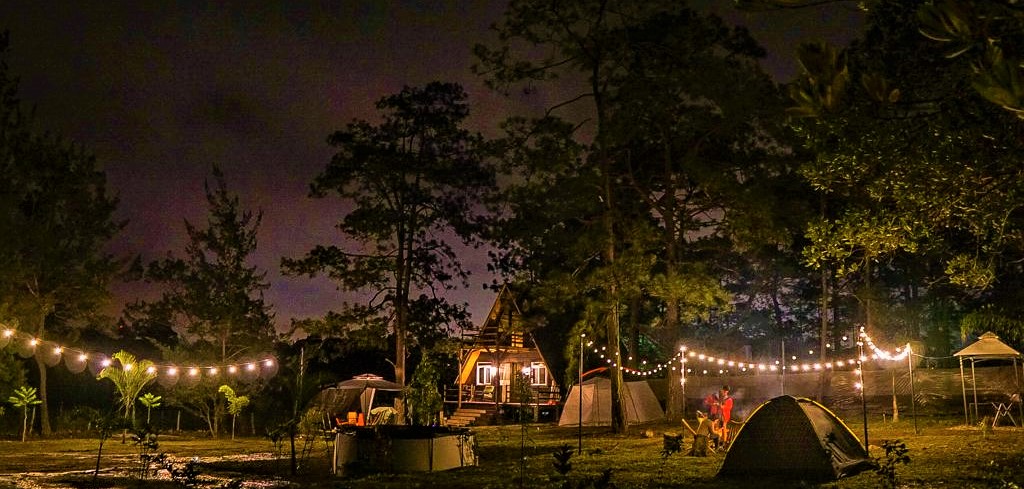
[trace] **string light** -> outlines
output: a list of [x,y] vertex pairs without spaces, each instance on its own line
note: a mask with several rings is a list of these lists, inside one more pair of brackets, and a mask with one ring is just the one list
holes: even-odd
[[[854,367],[869,360],[904,361],[911,352],[910,344],[897,348],[892,352],[879,348],[862,327],[858,336],[857,346],[867,346],[872,355],[862,355],[855,357],[831,359],[824,362],[801,363],[796,355],[790,357],[793,362],[787,370],[794,372],[802,372],[842,369]],[[637,369],[622,367],[624,373],[643,376],[650,376],[667,369],[669,365],[681,361],[699,361],[721,366],[735,367],[744,372],[750,371],[759,372],[777,372],[783,369],[781,361],[777,360],[770,364],[744,362],[696,351],[684,345],[680,347],[677,353],[668,361],[649,367],[646,359],[640,364],[649,368]],[[601,351],[606,351],[606,347],[594,348],[595,353]],[[718,369],[723,373],[729,373],[731,369]],[[843,341],[847,341],[849,337],[843,336]],[[808,350],[813,356],[814,350]],[[676,367],[671,367],[674,372]],[[859,374],[859,369],[854,372]]]
[[[224,371],[233,374],[243,371],[252,374],[262,374],[271,375],[275,372],[276,360],[270,357],[261,359],[222,365],[208,365],[194,367],[188,370],[190,376],[197,377],[204,373],[212,376]],[[55,344],[51,350],[47,345],[47,351],[58,357],[65,356],[69,368],[76,372],[81,372],[73,366],[72,362],[77,361],[79,366],[88,361],[95,359],[94,365],[104,368],[116,366],[111,357],[103,354]],[[33,349],[44,342],[40,339],[8,327],[3,329],[0,333],[0,337],[6,340],[24,341],[23,345]],[[179,367],[171,364],[149,361],[152,365],[145,370],[149,373],[159,375],[162,371],[166,376],[173,377],[178,375],[180,371]],[[132,363],[119,366],[122,370],[129,371],[135,367]]]

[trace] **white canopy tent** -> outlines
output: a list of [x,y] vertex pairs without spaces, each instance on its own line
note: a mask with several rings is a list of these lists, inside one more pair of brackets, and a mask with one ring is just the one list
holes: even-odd
[[[1021,393],[1020,374],[1018,370],[1018,360],[1022,357],[1021,353],[1001,341],[997,335],[991,332],[986,332],[975,342],[954,354],[959,359],[965,418],[965,423],[970,424],[968,404],[966,393],[966,379],[964,373],[964,359],[970,360],[970,367],[973,398],[973,404],[976,408],[978,404],[977,385],[975,374],[975,364],[980,361],[997,360],[1012,360],[1014,373],[1015,385],[1018,397]],[[1021,418],[1024,419],[1024,407],[1017,406],[1021,412]]]
[[[581,389],[579,385],[574,385],[566,399],[558,425],[579,427],[582,420],[582,426],[610,426],[612,422],[611,381],[603,377],[596,377],[584,381]],[[664,420],[664,413],[654,393],[646,381],[623,382],[623,402],[625,410],[625,424],[632,425]]]

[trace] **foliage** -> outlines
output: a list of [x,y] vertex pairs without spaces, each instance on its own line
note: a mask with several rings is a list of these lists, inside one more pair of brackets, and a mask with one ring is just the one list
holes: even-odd
[[181,465],[174,464],[165,454],[160,454],[157,460],[170,475],[172,479],[186,489],[195,489],[201,487],[200,472],[199,468],[200,464],[200,457],[192,457],[185,463]]
[[158,433],[147,424],[134,428],[132,436],[132,443],[138,451],[138,463],[139,463],[137,475],[140,480],[144,480],[148,478],[152,469],[154,477],[156,474],[156,470],[153,466],[158,463],[161,457],[155,452],[159,448]]
[[136,399],[143,388],[157,377],[153,362],[149,360],[137,360],[135,356],[122,350],[113,354],[112,358],[115,363],[103,368],[97,376],[98,380],[108,379],[113,383],[120,397],[121,410],[125,418],[134,420],[134,410]]
[[235,421],[237,417],[250,402],[248,396],[238,396],[230,386],[226,385],[221,385],[217,390],[224,395],[228,403],[228,411],[232,416],[232,440],[235,436]]
[[[642,345],[654,343],[661,352],[674,352],[682,336],[696,336],[698,323],[728,312],[734,300],[722,276],[737,262],[753,262],[748,271],[796,243],[807,207],[793,165],[784,163],[785,143],[781,126],[782,98],[775,87],[754,61],[765,53],[743,28],[730,28],[717,16],[700,14],[677,2],[586,1],[565,3],[523,0],[510,2],[502,22],[496,26],[500,45],[474,47],[478,62],[473,69],[491,86],[507,94],[522,85],[527,96],[544,90],[546,81],[568,78],[579,90],[561,98],[540,118],[511,117],[504,125],[505,137],[494,146],[510,182],[497,205],[500,211],[495,233],[500,244],[492,265],[510,280],[531,290],[528,312],[537,323],[561,314],[562,339],[585,333],[611,348],[610,357],[643,359]],[[682,407],[681,390],[673,388],[669,394],[670,412]],[[579,355],[565,352],[572,363]]]
[[554,459],[552,464],[558,474],[564,477],[572,470],[572,465],[571,460],[573,453],[573,448],[567,444],[562,444],[552,455]]
[[150,392],[147,393],[138,398],[138,401],[144,405],[147,409],[146,425],[150,425],[150,415],[153,408],[161,406],[161,402],[162,396],[157,396]]
[[437,422],[438,413],[443,409],[443,398],[439,390],[442,384],[442,374],[444,366],[441,361],[439,352],[427,353],[417,366],[412,378],[403,395],[407,408],[406,416],[413,425],[431,425]]
[[[19,386],[24,385],[26,381],[25,370],[23,363],[16,356],[15,352],[8,348],[0,348],[0,397],[13,391]],[[0,339],[0,345],[4,342]]]
[[95,468],[93,474],[94,481],[98,477],[101,459],[105,442],[108,439],[116,432],[127,427],[126,419],[122,416],[116,416],[114,412],[102,413],[96,412],[90,423],[97,432],[99,440],[99,448],[98,446]]
[[365,304],[346,304],[342,314],[349,323],[372,326],[393,333],[396,382],[405,385],[407,342],[424,339],[425,332],[446,328],[465,320],[464,305],[449,304],[436,289],[447,290],[468,279],[450,240],[473,241],[478,229],[477,204],[493,184],[493,175],[478,153],[481,137],[462,128],[469,114],[466,94],[458,84],[432,82],[421,88],[406,87],[400,93],[381,98],[376,104],[383,120],[378,125],[357,119],[328,139],[338,152],[312,183],[311,197],[321,198],[334,194],[353,205],[336,226],[353,245],[347,248],[319,245],[300,258],[282,260],[283,269],[289,274],[313,276],[322,273],[336,281],[342,290],[367,292],[372,298]]
[[23,424],[21,441],[25,443],[28,430],[28,421],[29,407],[42,404],[42,400],[37,397],[37,388],[29,386],[22,386],[15,390],[13,395],[8,398],[8,403],[12,404],[15,408],[20,408],[23,412]]
[[[799,50],[803,74],[791,87],[795,130],[804,140],[802,150],[809,153],[801,172],[820,199],[819,214],[806,229],[808,244],[803,250],[805,263],[821,271],[842,296],[854,296],[859,310],[848,319],[895,337],[913,339],[930,332],[926,316],[954,311],[953,323],[961,312],[973,317],[965,324],[994,318],[988,314],[974,314],[991,304],[1010,322],[1020,316],[1020,271],[1016,264],[1024,250],[1018,208],[1023,187],[1015,164],[1024,152],[1019,135],[1020,121],[971,85],[988,70],[978,59],[987,42],[1006,52],[1021,53],[1021,37],[1006,30],[1012,17],[997,19],[987,16],[1002,8],[995,2],[963,2],[964,11],[952,12],[954,2],[908,2],[866,1],[867,15],[863,36],[844,50],[816,42]],[[963,28],[977,34],[975,21],[993,28],[986,43],[960,43]],[[952,29],[944,41],[938,31]]]
[[884,487],[891,488],[899,487],[897,475],[897,469],[899,465],[909,464],[911,460],[907,454],[909,450],[904,442],[897,440],[887,440],[882,443],[882,447],[885,452],[885,456],[877,458],[876,462],[878,466],[875,471],[879,476]]
[[254,355],[269,348],[274,335],[270,306],[265,303],[262,292],[270,286],[266,281],[266,272],[246,263],[256,250],[262,212],[242,211],[238,196],[229,192],[223,172],[215,165],[212,170],[212,181],[205,182],[205,196],[209,213],[206,227],[200,228],[186,220],[185,229],[189,239],[182,259],[169,254],[164,260],[151,262],[145,267],[137,261],[132,268],[147,281],[165,285],[166,289],[159,300],[151,302],[138,301],[128,306],[126,315],[136,335],[173,339],[168,332],[152,334],[148,328],[164,326],[177,326],[187,333],[191,342],[216,346],[216,361],[222,362],[239,357],[244,352]]

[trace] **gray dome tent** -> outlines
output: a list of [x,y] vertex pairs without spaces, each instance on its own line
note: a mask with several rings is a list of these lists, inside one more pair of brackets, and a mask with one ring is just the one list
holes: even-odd
[[766,402],[753,411],[735,437],[718,474],[723,477],[745,478],[760,477],[812,481],[828,481],[856,474],[874,466],[857,437],[836,415],[820,404],[810,399],[779,396]]

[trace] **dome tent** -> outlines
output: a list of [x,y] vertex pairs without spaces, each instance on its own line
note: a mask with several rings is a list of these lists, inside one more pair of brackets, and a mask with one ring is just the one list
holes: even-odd
[[834,413],[811,399],[779,396],[766,402],[754,410],[736,435],[719,471],[718,476],[736,478],[769,477],[782,479],[812,481],[829,481],[852,475],[874,467],[859,439]]

